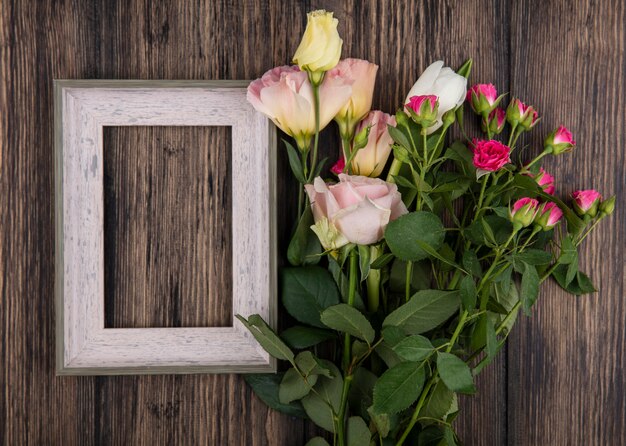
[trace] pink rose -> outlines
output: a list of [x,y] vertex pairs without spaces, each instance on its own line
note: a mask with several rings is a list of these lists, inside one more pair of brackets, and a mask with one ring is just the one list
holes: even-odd
[[356,152],[351,164],[353,173],[360,175],[375,177],[379,176],[385,166],[391,151],[391,146],[393,142],[388,130],[388,125],[396,126],[395,117],[380,111],[373,111],[368,114],[364,120],[359,123],[356,130],[357,134],[363,129],[370,126],[370,130],[366,146]]
[[520,125],[523,129],[528,130],[538,123],[538,114],[534,107],[525,104],[518,99],[513,99],[507,109],[506,114],[507,119],[512,126]]
[[535,223],[537,224],[545,231],[552,229],[562,219],[563,213],[559,207],[555,203],[551,202],[545,202],[538,210],[537,215],[535,219]]
[[[264,114],[269,118],[282,130],[289,135],[295,138],[299,148],[307,147],[311,137],[315,132],[315,119],[313,89],[309,82],[307,73],[299,70],[298,66],[280,66],[267,71],[261,78],[254,81],[248,86],[247,99],[256,110]],[[324,80],[319,90],[320,108],[320,131],[327,125],[350,98],[352,90],[351,82],[337,77]]]
[[342,174],[345,168],[345,160],[342,155],[337,161],[331,168],[331,172],[337,175]]
[[359,176],[352,176],[341,173],[339,177],[340,182],[329,186],[319,177],[315,178],[313,185],[307,183],[305,187],[310,199],[313,213],[316,224],[312,228],[326,249],[336,249],[349,242],[362,245],[372,244],[382,240],[385,228],[389,222],[408,212],[395,185],[382,180]]
[[535,178],[538,185],[541,186],[544,191],[548,194],[553,195],[555,191],[554,181],[554,177],[548,173],[541,167],[539,173]]
[[434,95],[421,95],[417,96],[412,96],[409,101],[405,106],[411,117],[415,122],[427,128],[433,124],[437,118],[438,108],[438,97]]
[[350,99],[341,109],[335,117],[335,121],[339,124],[341,134],[346,137],[350,137],[354,131],[354,127],[369,112],[371,108],[375,82],[378,69],[378,65],[359,59],[349,58],[340,61],[333,69],[326,73],[326,78],[333,78],[337,77],[346,80],[352,84],[352,93]]
[[565,126],[561,126],[549,135],[546,139],[544,143],[544,147],[549,150],[555,155],[563,153],[572,151],[574,148],[576,143],[575,142],[572,134]]
[[538,211],[539,204],[538,200],[526,197],[517,200],[514,204],[510,212],[510,219],[512,223],[520,229],[520,228],[529,226],[533,221]]
[[469,89],[467,93],[466,99],[470,104],[474,112],[478,114],[489,113],[497,106],[498,94],[494,84],[476,84]]
[[581,216],[588,215],[591,217],[595,217],[599,203],[603,199],[600,193],[592,189],[590,190],[579,190],[572,193],[574,201],[573,205],[576,212]]
[[495,108],[489,113],[487,122],[483,121],[483,131],[487,132],[487,128],[494,134],[499,134],[503,131],[505,124],[506,117],[506,113],[503,109],[499,108]]
[[480,176],[488,172],[497,171],[505,165],[510,162],[510,148],[496,140],[479,140],[475,139],[472,141],[474,148],[473,164],[477,169],[477,175]]

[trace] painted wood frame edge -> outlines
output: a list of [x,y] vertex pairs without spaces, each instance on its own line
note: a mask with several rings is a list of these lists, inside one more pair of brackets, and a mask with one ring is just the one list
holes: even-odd
[[102,375],[276,372],[276,360],[267,354],[239,321],[233,317],[233,327],[104,329],[103,205],[102,182],[102,127],[107,126],[143,125],[148,126],[232,126],[233,250],[233,314],[249,315],[258,312],[274,327],[277,317],[276,222],[276,130],[272,123],[252,108],[244,98],[248,81],[54,80],[55,162],[55,267],[56,375]]

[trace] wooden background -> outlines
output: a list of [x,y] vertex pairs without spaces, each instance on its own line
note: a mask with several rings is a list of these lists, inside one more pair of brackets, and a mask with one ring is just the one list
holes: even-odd
[[[624,296],[626,105],[626,3],[622,0],[574,1],[531,0],[325,1],[242,0],[232,1],[0,1],[0,445],[184,444],[235,445],[300,445],[314,430],[309,424],[268,410],[237,376],[54,377],[53,244],[53,128],[52,79],[252,79],[275,65],[288,63],[306,23],[305,12],[323,7],[336,12],[344,42],[344,56],[366,58],[380,65],[374,106],[389,112],[399,105],[419,73],[437,57],[456,67],[470,56],[476,60],[472,80],[490,82],[536,105],[543,118],[536,135],[526,140],[529,157],[540,149],[541,136],[562,122],[573,130],[579,145],[575,154],[545,161],[548,169],[557,177],[559,195],[587,186],[618,195],[618,214],[587,240],[581,268],[591,273],[601,291],[591,297],[573,298],[552,285],[545,287],[531,319],[522,317],[505,353],[479,378],[479,396],[462,400],[463,411],[457,426],[467,445],[626,445],[626,305]],[[222,129],[112,129],[107,132],[107,230],[113,260],[108,261],[107,323],[112,326],[228,324],[231,316],[215,298],[216,290],[228,293],[229,284],[220,280],[229,256],[226,206],[230,199],[223,172],[228,171],[227,132]],[[280,233],[288,232],[295,194],[283,151],[279,160]],[[337,154],[336,138],[325,138],[325,154]]]

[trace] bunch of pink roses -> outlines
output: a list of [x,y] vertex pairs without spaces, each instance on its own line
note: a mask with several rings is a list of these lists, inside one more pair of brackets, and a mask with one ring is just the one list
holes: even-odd
[[[474,377],[493,360],[509,335],[521,308],[528,315],[539,296],[540,284],[551,277],[568,292],[578,295],[596,291],[591,279],[579,269],[578,249],[589,233],[614,210],[615,196],[605,200],[594,190],[574,191],[571,207],[556,196],[555,178],[538,165],[545,156],[571,152],[577,144],[563,125],[545,137],[542,153],[526,164],[516,165],[513,158],[520,135],[535,130],[540,120],[535,109],[514,97],[505,110],[499,106],[503,99],[493,84],[478,84],[466,89],[472,63],[471,59],[455,72],[439,60],[425,69],[393,116],[371,108],[377,65],[361,59],[341,59],[342,42],[332,12],[313,11],[293,60],[298,65],[273,68],[249,85],[248,101],[296,142],[284,141],[292,172],[300,184],[297,223],[286,255],[291,266],[281,269],[281,301],[295,324],[277,333],[257,315],[236,316],[270,354],[290,366],[276,375],[248,376],[247,381],[268,405],[287,414],[308,418],[328,433],[310,440],[308,446],[357,444],[459,444],[452,423],[458,411],[457,394],[475,394]],[[330,170],[340,181],[322,179],[323,162],[318,161],[319,133],[333,121],[338,125],[340,158]],[[479,117],[483,137],[469,138],[463,125],[464,103]],[[465,141],[447,142],[447,133],[457,123]]]

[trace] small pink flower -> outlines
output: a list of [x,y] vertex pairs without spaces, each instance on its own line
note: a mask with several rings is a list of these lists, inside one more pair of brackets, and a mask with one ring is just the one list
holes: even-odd
[[396,126],[395,117],[380,111],[376,110],[371,112],[356,126],[356,133],[358,134],[366,127],[370,127],[367,143],[364,147],[357,151],[351,163],[352,173],[372,177],[376,177],[380,175],[386,164],[392,149],[393,140],[390,135],[388,130],[388,126]]
[[592,190],[579,190],[572,193],[572,197],[574,200],[574,208],[579,215],[587,215],[594,217],[597,211],[598,206],[602,198],[601,194],[595,190],[591,189]]
[[430,107],[430,112],[434,111],[438,100],[437,96],[433,95],[422,95],[420,96],[414,96],[410,98],[409,103],[406,104],[406,107],[411,109],[417,114],[421,114],[424,103],[428,103]]
[[331,168],[331,172],[337,175],[338,175],[344,171],[345,165],[345,160],[342,155],[337,161]]
[[529,105],[524,104],[520,99],[514,99],[513,100],[508,107],[506,112],[507,120],[513,125],[519,125],[526,130],[528,130],[538,123],[538,114],[534,107]]
[[564,126],[559,126],[558,129],[551,133],[545,140],[544,145],[547,149],[551,149],[551,152],[555,155],[563,153],[572,151],[575,147],[576,143],[571,132]]
[[497,171],[505,165],[510,162],[510,148],[496,140],[479,140],[475,139],[472,141],[474,148],[474,152],[473,163],[476,168],[483,173]]
[[555,203],[551,202],[546,202],[539,208],[535,222],[545,231],[552,229],[562,219],[563,213],[559,207]]
[[488,127],[490,131],[494,134],[499,134],[503,131],[505,124],[506,117],[506,113],[503,109],[499,108],[494,108],[488,116],[488,120],[486,124],[483,121],[484,128],[482,129],[486,132]]
[[539,204],[538,200],[526,197],[518,199],[514,204],[510,212],[510,218],[513,224],[519,227],[525,227],[530,225],[534,220],[538,210]]
[[484,115],[492,111],[497,106],[498,96],[497,90],[493,84],[476,84],[468,90],[466,98],[475,113]]
[[538,185],[541,186],[544,191],[548,194],[553,195],[555,191],[554,181],[554,177],[548,173],[541,167],[539,173],[535,178]]

